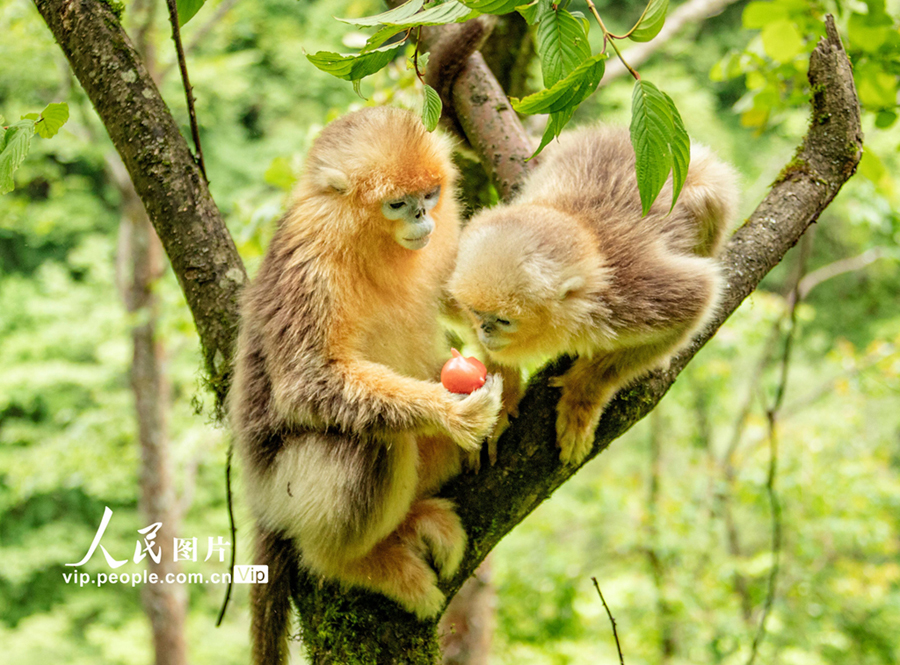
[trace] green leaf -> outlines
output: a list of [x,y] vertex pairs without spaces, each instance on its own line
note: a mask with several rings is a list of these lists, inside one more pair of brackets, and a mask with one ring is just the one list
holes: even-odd
[[605,71],[606,54],[599,54],[589,58],[567,76],[549,88],[521,99],[511,98],[511,104],[517,112],[526,114],[557,113],[569,108],[574,109],[595,91]]
[[203,6],[206,0],[176,0],[176,5],[179,22],[179,26],[185,25]]
[[296,181],[296,177],[289,161],[283,156],[275,157],[264,174],[264,181],[289,193]]
[[411,17],[400,21],[392,20],[383,24],[405,29],[418,26],[441,25],[452,23],[463,22],[475,17],[478,13],[470,9],[456,0],[450,1],[418,13]]
[[770,23],[777,20],[788,18],[788,9],[785,5],[774,2],[753,1],[749,3],[745,8],[742,17],[742,24],[745,29],[761,29]]
[[770,23],[763,28],[761,35],[764,50],[768,56],[778,63],[788,63],[803,52],[804,44],[802,36],[794,23],[786,19],[782,19]]
[[897,88],[897,81],[896,77],[886,72],[876,64],[870,61],[863,63],[855,69],[854,76],[860,101],[865,107],[874,108],[889,108],[896,106]]
[[535,25],[538,21],[539,14],[541,11],[541,3],[537,0],[528,4],[517,7],[516,10],[526,21],[530,25]]
[[367,41],[365,45],[361,50],[361,53],[367,53],[380,47],[388,40],[395,35],[401,32],[404,32],[404,28],[393,26],[386,26],[374,33]]
[[21,165],[29,151],[32,138],[34,134],[34,121],[30,119],[24,119],[8,127],[0,139],[0,194],[8,193],[14,189],[13,173]]
[[672,152],[673,162],[672,166],[673,190],[670,213],[676,203],[687,177],[690,160],[690,138],[685,128],[681,117],[673,101],[664,91],[663,95],[671,107],[673,123],[673,135],[670,145]]
[[441,116],[442,104],[439,94],[430,86],[426,84],[424,87],[424,99],[422,111],[422,121],[426,128],[429,132],[433,131],[437,126]]
[[893,196],[894,185],[892,176],[878,155],[870,148],[866,148],[863,152],[859,165],[859,171],[861,175],[873,183],[882,194],[889,197]]
[[632,99],[632,119],[630,129],[632,143],[635,153],[637,181],[644,215],[646,215],[664,185],[669,173],[673,172],[673,204],[685,181],[689,162],[689,140],[680,117],[670,97],[646,80],[640,80],[635,83]]
[[539,16],[539,22],[536,34],[537,48],[540,55],[544,87],[549,88],[562,79],[591,57],[591,51],[584,23],[567,11],[553,9],[551,4]]
[[424,4],[424,0],[409,0],[409,1],[391,10],[372,16],[357,18],[343,18],[335,17],[338,21],[354,25],[361,26],[394,25],[402,23],[418,12]]
[[875,126],[880,129],[886,129],[892,126],[897,119],[897,112],[890,110],[886,110],[878,113],[875,120]]
[[40,117],[35,123],[35,129],[38,135],[45,139],[49,139],[56,135],[69,118],[69,110],[66,103],[51,103],[41,112]]
[[571,119],[576,108],[574,107],[558,112],[551,113],[539,146],[533,155],[529,159],[536,156],[548,145],[550,141],[559,136],[564,127]]
[[668,0],[651,0],[629,37],[632,41],[639,42],[647,42],[654,38],[660,31],[664,24],[668,8]]
[[307,59],[317,68],[338,78],[350,81],[357,81],[380,70],[397,57],[404,45],[400,43],[387,46],[356,55],[345,55],[329,52],[318,52],[311,55],[307,55]]
[[517,5],[520,5],[522,0],[459,0],[464,4],[471,9],[484,14],[500,15],[507,14],[516,10]]
[[891,19],[886,15],[867,15],[852,13],[848,22],[848,38],[850,45],[869,53],[876,53],[893,32]]

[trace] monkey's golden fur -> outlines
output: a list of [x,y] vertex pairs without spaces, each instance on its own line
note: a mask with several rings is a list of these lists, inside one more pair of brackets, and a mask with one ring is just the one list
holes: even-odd
[[[453,575],[462,557],[466,536],[450,502],[429,496],[460,468],[460,450],[476,450],[498,417],[501,383],[493,379],[469,397],[453,396],[435,381],[447,352],[437,322],[443,286],[453,267],[458,238],[458,218],[454,190],[455,173],[447,140],[426,131],[416,116],[397,109],[370,107],[329,124],[312,147],[290,211],[282,219],[257,276],[244,295],[230,411],[250,503],[259,527],[259,560],[283,575],[255,588],[253,630],[255,663],[279,663],[284,656],[288,612],[289,558],[299,556],[304,567],[324,577],[381,592],[422,617],[437,615],[444,603],[430,560],[442,576]],[[382,213],[381,203],[412,192],[432,191],[442,187],[432,215],[435,227],[427,246],[416,251],[401,247],[391,235],[391,223]]]
[[714,256],[735,213],[737,194],[735,173],[703,147],[694,147],[686,183],[671,214],[672,189],[670,180],[647,215],[643,218],[634,170],[634,155],[627,130],[602,126],[572,131],[550,145],[515,201],[478,214],[465,228],[449,291],[468,312],[493,362],[512,367],[563,354],[577,355],[572,367],[554,383],[563,389],[558,408],[557,431],[562,461],[578,465],[590,452],[599,418],[616,391],[634,379],[666,363],[704,323],[715,306],[721,278]]

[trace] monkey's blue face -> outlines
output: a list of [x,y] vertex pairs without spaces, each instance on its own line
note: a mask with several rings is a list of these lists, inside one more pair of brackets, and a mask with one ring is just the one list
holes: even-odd
[[476,331],[479,339],[486,349],[493,352],[501,351],[513,341],[512,337],[518,329],[518,322],[512,318],[502,316],[494,312],[471,311],[476,323]]
[[401,197],[385,200],[382,204],[382,212],[385,218],[394,222],[392,232],[394,240],[404,248],[412,250],[418,250],[423,248],[428,244],[435,227],[434,221],[429,213],[438,203],[440,196],[440,186],[424,192],[411,193]]

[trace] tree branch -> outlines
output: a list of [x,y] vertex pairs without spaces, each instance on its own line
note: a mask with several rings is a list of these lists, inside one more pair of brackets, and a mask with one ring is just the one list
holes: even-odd
[[139,55],[108,5],[98,0],[35,0],[36,6],[71,64],[74,72],[97,111],[125,165],[170,260],[190,308],[201,340],[206,370],[220,408],[230,380],[231,356],[237,329],[237,296],[246,279],[243,264],[183,136]]

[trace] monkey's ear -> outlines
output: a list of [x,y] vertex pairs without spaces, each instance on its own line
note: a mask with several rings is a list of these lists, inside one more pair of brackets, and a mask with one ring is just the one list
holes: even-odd
[[565,280],[560,287],[558,293],[558,299],[561,301],[566,299],[572,293],[581,289],[585,286],[585,279],[581,276],[572,276]]
[[349,179],[345,173],[335,168],[329,167],[322,167],[319,172],[319,184],[324,188],[329,188],[335,191],[342,193],[346,192],[349,187]]

